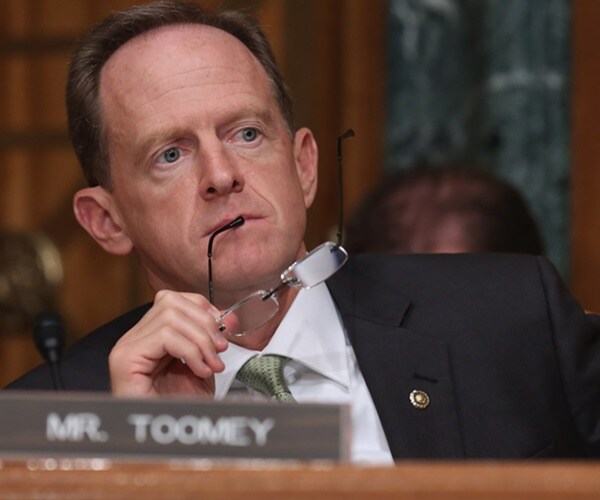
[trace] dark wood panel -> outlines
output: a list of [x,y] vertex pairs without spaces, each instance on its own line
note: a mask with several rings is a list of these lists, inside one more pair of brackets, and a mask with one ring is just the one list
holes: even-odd
[[574,292],[586,308],[600,312],[600,142],[598,138],[600,131],[600,53],[598,49],[600,45],[600,2],[593,0],[574,0],[573,5],[573,74],[572,130],[571,243],[571,285]]

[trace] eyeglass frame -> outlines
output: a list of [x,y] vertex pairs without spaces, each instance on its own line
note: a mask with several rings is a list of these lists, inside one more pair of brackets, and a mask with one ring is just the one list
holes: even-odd
[[[294,262],[280,274],[281,283],[270,290],[258,290],[250,294],[223,311],[218,319],[220,333],[226,330],[223,320],[227,315],[232,313],[258,295],[263,301],[272,300],[276,308],[273,314],[258,325],[249,330],[238,333],[228,332],[234,336],[243,336],[268,322],[279,311],[279,304],[276,293],[287,286],[295,288],[309,289],[322,283],[338,271],[346,262],[348,258],[348,252],[342,247],[344,217],[343,194],[342,141],[347,138],[356,136],[354,130],[350,128],[337,138],[338,191],[339,211],[337,238],[337,243],[330,242],[324,242],[299,259]],[[299,284],[299,280],[285,278],[298,267],[326,247],[329,247],[330,251],[340,251],[342,255],[341,261],[336,269],[318,281],[308,286]],[[208,286],[210,303],[214,305],[214,283],[212,269],[212,262],[213,244],[215,237],[223,232],[243,225],[245,220],[241,215],[237,218],[213,232],[210,237],[207,250],[208,264]]]
[[[221,313],[218,319],[220,332],[227,329],[223,323],[224,318],[255,298],[258,297],[263,301],[272,300],[275,307],[273,314],[260,323],[250,329],[246,329],[239,332],[227,332],[231,335],[235,337],[243,336],[261,326],[271,319],[275,315],[279,308],[279,303],[276,293],[286,287],[305,289],[310,289],[322,283],[338,271],[346,262],[348,258],[348,253],[342,246],[332,242],[324,242],[300,259],[291,264],[280,276],[281,283],[275,287],[269,290],[258,290],[245,297],[228,308]],[[339,251],[340,257],[337,267],[333,268],[321,278],[309,284],[304,284],[297,278],[288,278],[297,268],[308,261],[324,249],[328,249],[331,253]]]

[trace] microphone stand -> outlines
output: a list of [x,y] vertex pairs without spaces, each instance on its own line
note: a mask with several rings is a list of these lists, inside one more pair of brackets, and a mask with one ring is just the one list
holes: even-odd
[[58,314],[54,313],[41,313],[36,318],[34,330],[34,342],[39,352],[49,365],[53,384],[55,390],[60,391],[64,390],[60,368],[60,360],[65,340],[65,331],[62,320]]

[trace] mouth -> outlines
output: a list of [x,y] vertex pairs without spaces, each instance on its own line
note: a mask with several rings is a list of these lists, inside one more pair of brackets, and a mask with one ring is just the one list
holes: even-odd
[[253,219],[253,217],[240,214],[234,218],[228,218],[224,219],[207,231],[202,237],[209,237],[220,233],[221,232],[238,227],[242,225],[247,221]]

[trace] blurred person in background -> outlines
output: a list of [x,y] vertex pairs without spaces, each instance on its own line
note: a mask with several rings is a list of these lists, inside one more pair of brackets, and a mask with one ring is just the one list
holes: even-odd
[[348,223],[345,245],[350,253],[382,252],[399,253],[476,253],[483,252],[544,254],[544,244],[538,227],[522,194],[510,183],[481,168],[449,166],[437,167],[422,167],[404,171],[385,177],[376,188],[365,197]]

